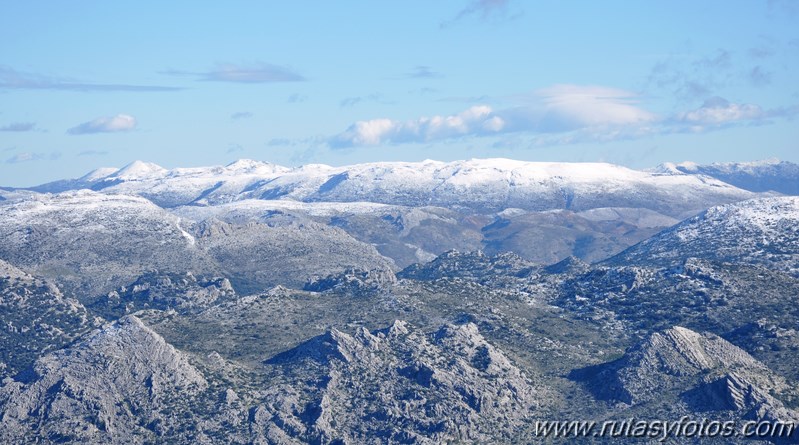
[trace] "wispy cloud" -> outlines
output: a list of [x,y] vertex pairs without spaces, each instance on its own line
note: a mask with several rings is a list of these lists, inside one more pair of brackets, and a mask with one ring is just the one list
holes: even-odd
[[600,86],[586,86],[562,84],[539,90],[535,94],[541,98],[544,108],[544,113],[540,116],[533,116],[534,128],[547,132],[567,131],[592,126],[623,125],[638,124],[654,121],[656,116],[640,107],[635,93],[619,89]]
[[228,148],[225,153],[231,153],[244,151],[244,147],[242,145],[234,143],[230,143],[229,145],[228,143]]
[[799,114],[799,106],[769,109],[765,109],[758,105],[741,103],[733,103],[721,97],[713,97],[708,99],[698,108],[685,112],[679,113],[664,124],[674,126],[677,130],[699,132],[739,125],[756,125],[766,123],[774,119],[789,118]]
[[288,103],[300,103],[304,102],[308,99],[307,95],[300,94],[298,93],[294,93],[289,96],[287,100]]
[[767,86],[771,84],[775,71],[779,71],[783,68],[769,60],[774,53],[773,42],[763,38],[763,43],[759,46],[737,54],[725,49],[718,49],[713,53],[697,57],[672,57],[656,63],[650,71],[648,86],[663,90],[679,99],[684,103],[689,103],[716,95],[729,86],[745,83],[758,87]]
[[115,116],[102,117],[77,125],[66,132],[72,135],[79,135],[101,133],[126,132],[135,129],[137,123],[135,117],[125,114],[119,114]]
[[694,101],[700,98],[710,96],[717,90],[725,86],[733,75],[732,70],[732,53],[725,49],[718,49],[712,54],[696,58],[670,58],[656,63],[649,74],[649,84],[668,90],[677,97],[685,101]]
[[339,106],[343,108],[352,107],[361,103],[366,102],[373,102],[383,104],[389,104],[394,103],[384,99],[382,95],[378,93],[373,93],[368,95],[362,96],[348,97],[343,99],[339,102]]
[[294,145],[292,140],[291,140],[287,138],[274,138],[269,140],[266,144],[268,146],[272,147],[281,146],[285,146]]
[[70,79],[60,78],[38,74],[17,71],[10,67],[0,65],[0,89],[33,90],[52,90],[82,92],[162,92],[177,91],[183,89],[177,87],[152,85],[119,84],[99,83]]
[[5,132],[24,132],[33,131],[35,128],[35,123],[29,122],[16,122],[18,123],[13,123],[0,127],[0,131]]
[[224,82],[250,84],[305,81],[304,77],[292,69],[287,67],[265,63],[261,63],[249,66],[230,64],[220,64],[210,70],[202,72],[195,72],[175,70],[170,70],[162,72],[163,74],[183,76],[192,76],[201,81]]
[[476,17],[482,20],[486,20],[492,18],[501,18],[516,17],[522,14],[518,12],[509,15],[511,0],[471,0],[468,4],[455,15],[452,19],[445,21],[440,24],[440,28],[445,28],[468,17]]
[[77,154],[78,157],[102,156],[106,155],[110,152],[102,150],[84,150]]
[[11,164],[15,164],[49,159],[50,160],[58,160],[61,156],[61,152],[55,151],[49,154],[34,152],[24,152],[18,153],[6,159],[4,163]]
[[413,68],[410,72],[406,74],[408,78],[426,79],[439,78],[443,76],[428,66],[420,65]]
[[759,65],[752,68],[749,73],[748,77],[751,84],[755,86],[763,86],[771,84],[773,74],[767,71]]
[[236,120],[247,119],[252,117],[255,115],[251,112],[246,111],[242,111],[240,112],[236,112],[230,115],[231,119]]

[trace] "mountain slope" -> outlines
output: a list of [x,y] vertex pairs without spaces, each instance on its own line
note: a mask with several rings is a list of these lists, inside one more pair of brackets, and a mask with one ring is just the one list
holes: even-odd
[[[38,442],[122,443],[150,443],[160,436],[185,435],[191,437],[191,432],[174,430],[187,422],[174,414],[184,410],[208,385],[204,377],[177,351],[135,317],[129,316],[95,331],[79,343],[67,349],[48,354],[38,360],[22,381],[5,381],[0,390],[0,438],[9,443]],[[177,410],[169,415],[167,409]]]
[[474,324],[448,325],[429,335],[419,332],[406,323],[397,321],[389,328],[372,332],[362,329],[352,335],[334,330],[268,360],[267,364],[282,376],[276,380],[290,383],[270,388],[271,407],[263,406],[256,409],[254,429],[262,429],[267,437],[292,437],[306,443],[403,443],[464,441],[484,443],[509,440],[527,422],[537,405],[536,390],[525,376],[502,353],[483,338]]
[[214,263],[196,244],[196,240],[182,227],[180,219],[141,197],[102,194],[85,190],[54,195],[36,195],[25,199],[4,201],[0,208],[0,258],[5,259],[32,274],[50,279],[84,300],[126,284],[148,270],[183,272],[189,270],[202,274],[216,269]]
[[709,333],[698,333],[682,327],[674,327],[654,334],[628,350],[623,357],[613,362],[590,367],[572,372],[571,377],[583,381],[598,398],[612,401],[618,401],[637,409],[667,406],[672,413],[713,412],[715,417],[791,422],[799,422],[799,412],[787,408],[779,398],[795,399],[798,395],[797,388],[756,360],[744,351],[721,338]]
[[56,350],[65,346],[82,334],[100,325],[100,320],[76,300],[64,297],[60,290],[50,283],[31,276],[0,259],[0,338],[0,380],[7,376],[13,376],[29,366],[40,356],[49,351]]
[[688,258],[695,257],[719,261],[761,265],[795,274],[799,273],[799,197],[777,197],[750,200],[711,208],[697,216],[688,219],[636,245],[609,259],[605,263],[613,265],[632,264],[666,267],[676,265]]
[[661,172],[675,174],[703,175],[712,177],[745,190],[756,192],[763,192],[772,191],[788,195],[799,195],[799,165],[790,162],[773,159],[754,162],[715,163],[707,165],[700,165],[690,162],[685,162],[677,164],[669,163],[663,164],[654,170]]

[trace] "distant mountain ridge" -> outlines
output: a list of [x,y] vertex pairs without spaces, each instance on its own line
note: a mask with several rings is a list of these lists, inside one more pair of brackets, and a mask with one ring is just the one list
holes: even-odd
[[699,175],[706,175],[743,189],[755,192],[766,192],[771,191],[789,195],[799,195],[799,165],[789,162],[776,159],[768,159],[763,161],[745,162],[713,163],[708,165],[701,165],[691,162],[685,162],[677,164],[667,163],[662,164],[652,171],[674,174]]
[[58,181],[30,188],[39,192],[57,192],[87,188],[105,193],[139,195],[163,207],[174,207],[184,205],[212,205],[249,199],[313,202],[367,202],[418,207],[426,205],[472,209],[479,212],[495,212],[510,208],[538,211],[561,209],[577,211],[609,207],[645,208],[674,217],[685,217],[712,205],[755,197],[756,193],[705,174],[684,174],[678,169],[663,168],[650,171],[641,171],[606,163],[576,163],[528,162],[505,159],[473,159],[464,161],[381,162],[335,167],[313,164],[292,168],[251,160],[240,160],[226,166],[166,169],[151,163],[136,161],[121,169],[98,169],[78,179]]

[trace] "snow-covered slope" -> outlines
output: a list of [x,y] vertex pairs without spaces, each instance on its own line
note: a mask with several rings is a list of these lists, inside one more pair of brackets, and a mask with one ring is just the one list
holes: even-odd
[[775,197],[756,199],[714,207],[630,248],[609,260],[608,263],[619,265],[628,264],[672,266],[690,257],[704,258],[719,261],[760,264],[770,268],[778,268],[794,274],[799,273],[799,197]]
[[[527,162],[504,159],[473,159],[463,161],[383,162],[337,167],[314,164],[291,169],[261,162],[244,160],[222,167],[163,169],[153,164],[137,162],[100,178],[96,172],[73,182],[72,188],[91,188],[105,193],[141,195],[164,207],[192,204],[207,205],[246,199],[284,199],[307,202],[366,202],[411,206],[433,205],[445,207],[464,207],[472,210],[493,212],[512,207],[528,210],[568,209],[578,211],[604,207],[646,208],[671,216],[688,216],[712,205],[752,198],[754,194],[709,177],[700,175],[677,175],[666,172],[645,172],[605,163],[561,163]],[[47,184],[33,189],[40,191],[59,191],[69,183]]]
[[194,237],[186,231],[179,218],[141,197],[103,194],[84,190],[53,195],[43,194],[5,201],[0,206],[0,257],[33,274],[47,278],[77,293],[79,298],[91,297],[94,293],[104,293],[133,280],[146,270],[181,271],[192,270],[201,274],[214,270],[213,261],[196,245]]
[[677,175],[703,175],[712,177],[743,189],[755,192],[761,192],[772,191],[790,195],[799,195],[799,165],[789,162],[772,159],[762,161],[746,162],[714,163],[707,165],[701,165],[691,162],[685,162],[677,164],[666,163],[659,166],[652,171]]

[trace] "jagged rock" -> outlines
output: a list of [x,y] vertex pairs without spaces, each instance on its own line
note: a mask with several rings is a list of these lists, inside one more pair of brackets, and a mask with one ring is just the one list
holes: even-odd
[[332,274],[325,277],[315,277],[309,280],[304,286],[304,290],[317,292],[330,291],[341,291],[355,294],[372,293],[387,289],[397,281],[396,277],[392,271],[379,269],[365,270],[349,268],[343,272],[336,274]]
[[181,274],[166,274],[153,272],[142,276],[132,283],[110,292],[93,303],[89,307],[108,318],[112,319],[144,309],[155,309],[164,310],[175,309],[182,312],[200,310],[213,304],[235,299],[236,294],[229,280],[225,278],[214,278],[210,279],[198,278],[189,272]]
[[305,442],[342,443],[381,443],[394,442],[437,443],[460,440],[470,442],[501,441],[509,439],[529,419],[537,404],[536,391],[527,378],[504,354],[486,341],[474,324],[448,325],[431,334],[421,333],[405,322],[398,321],[388,328],[372,332],[362,329],[352,335],[334,330],[268,360],[267,364],[281,377],[275,380],[288,382],[271,389],[269,403],[257,408],[254,423],[265,437],[289,437]]
[[418,280],[434,280],[444,278],[454,278],[458,277],[474,279],[480,281],[486,282],[499,277],[506,277],[521,278],[529,275],[534,268],[533,264],[510,252],[494,255],[487,255],[481,251],[465,253],[452,250],[444,253],[429,263],[411,265],[396,275],[400,278],[408,278]]
[[545,267],[544,272],[552,274],[578,274],[586,272],[590,269],[590,265],[576,257],[570,256],[554,264]]
[[93,332],[80,342],[66,349],[48,354],[37,360],[34,366],[18,380],[6,381],[0,389],[0,437],[7,443],[46,441],[93,443],[142,443],[178,433],[186,419],[180,419],[176,414],[190,409],[192,398],[203,391],[208,385],[205,378],[176,350],[134,316],[128,316]]
[[695,412],[714,411],[735,411],[739,419],[797,421],[799,413],[789,410],[774,395],[795,395],[796,389],[780,376],[739,348],[711,333],[698,333],[678,326],[665,331],[652,334],[649,338],[632,348],[620,360],[575,371],[571,377],[585,382],[591,391],[600,399],[622,402],[629,405],[658,404],[671,399],[677,393],[686,404],[688,409]]

